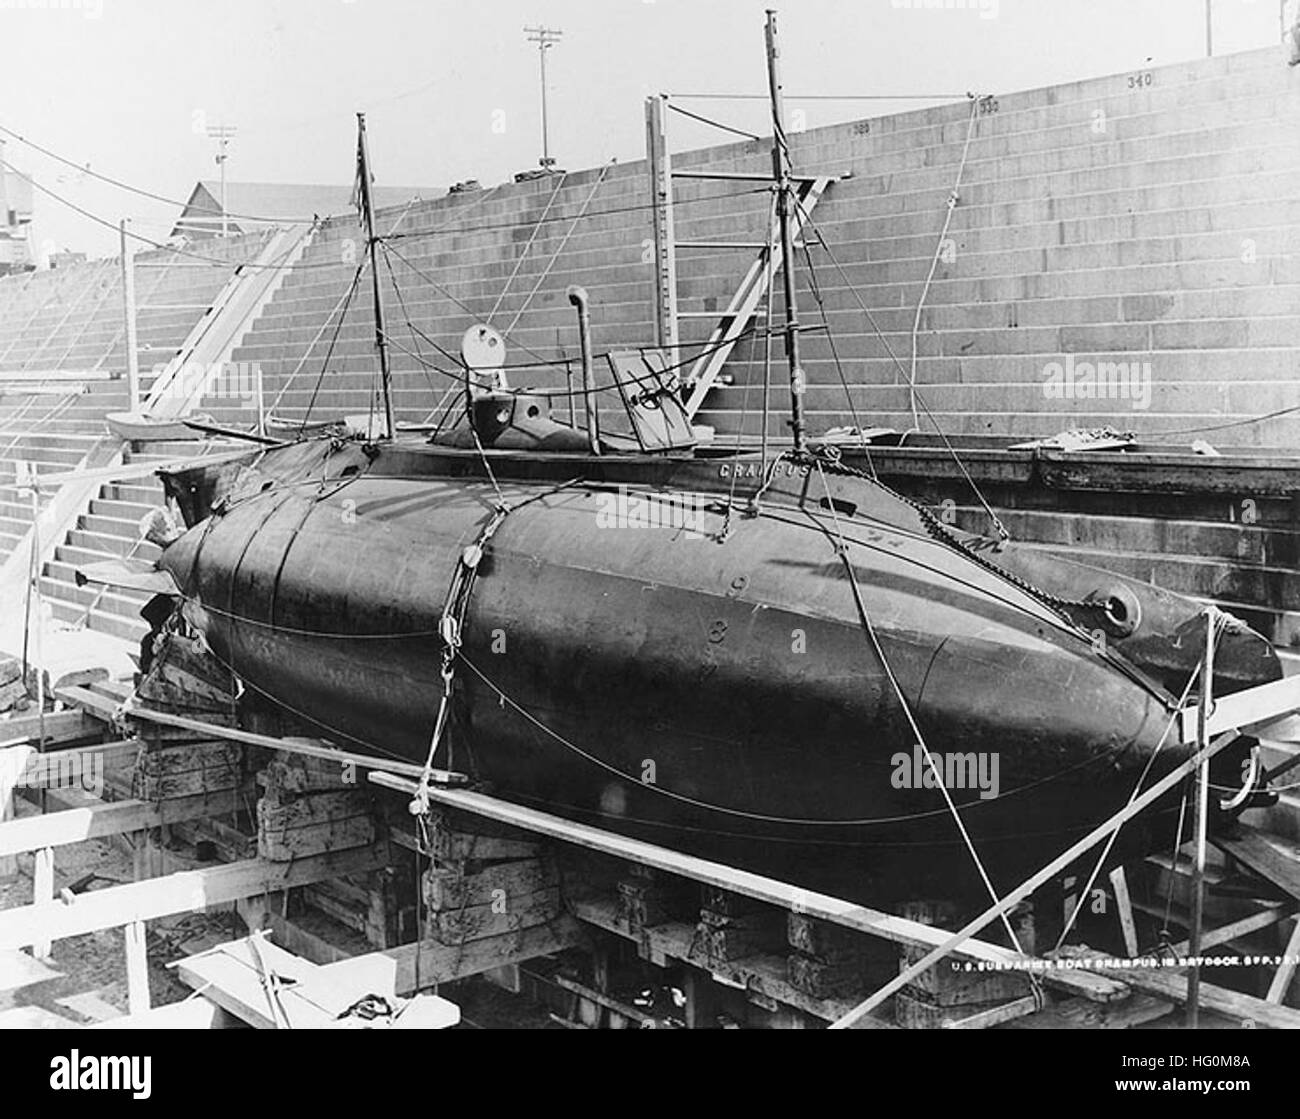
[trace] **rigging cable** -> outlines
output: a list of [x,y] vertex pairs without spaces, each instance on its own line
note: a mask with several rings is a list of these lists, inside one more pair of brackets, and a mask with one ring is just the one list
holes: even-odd
[[833,332],[830,328],[829,321],[807,238],[804,238],[803,247],[808,270],[811,291],[818,306],[820,315],[827,337],[836,371],[844,391],[847,404],[859,437],[860,448],[864,455],[872,478],[876,480],[877,474],[871,454],[869,442],[854,402],[852,394],[838,351]]
[[562,172],[557,178],[555,186],[539,218],[535,221],[527,242],[517,257],[511,273],[502,287],[492,308],[484,321],[490,326],[537,237],[568,177],[568,172]]
[[[815,462],[838,539],[832,541],[832,547],[846,572],[861,625],[894,692],[914,737],[921,748],[946,804],[990,898],[997,907],[1004,927],[1014,947],[1022,956],[1026,954],[992,883],[981,858],[952,799],[937,764],[903,690],[886,655],[866,607],[842,530],[837,510],[820,459],[816,457]],[[1036,1001],[1042,1006],[1042,993],[1037,978],[1031,975]],[[810,514],[815,523],[817,518]]]
[[[813,231],[818,243],[840,276],[850,294],[880,339],[892,361],[905,378],[909,373],[891,347],[887,337],[880,327],[814,220],[795,195],[794,204],[803,212],[805,222]],[[1010,533],[987,500],[967,468],[956,449],[919,392],[914,392],[914,398],[930,420],[965,480],[986,512],[999,541],[1005,543],[1011,539]]]
[[[1178,703],[1155,748],[1151,752],[1126,804],[1127,809],[1138,797],[1154,763],[1184,707],[1193,685],[1196,681],[1204,661],[1203,656],[1186,683]],[[1111,831],[1084,888],[1080,893],[1076,904],[1057,939],[1055,950],[1059,950],[1074,924],[1108,855],[1118,837],[1121,828],[1117,827]],[[1221,634],[1220,623],[1216,617],[1215,643]],[[1182,815],[1180,811],[1179,825],[1181,830]]]
[[285,380],[272,403],[269,411],[273,413],[294,380],[301,371],[312,351],[325,333],[334,317],[350,300],[361,277],[363,265],[358,264],[350,283],[321,324],[313,338],[304,351],[295,368]]
[[722,131],[743,137],[753,141],[758,141],[762,138],[754,134],[709,118],[682,108],[671,103],[671,99],[666,99],[667,108],[671,111]]
[[547,277],[575,231],[579,222],[583,220],[589,206],[603,184],[609,172],[615,164],[612,160],[603,167],[580,209],[544,269],[508,327],[503,333],[508,335],[518,324],[533,298]]
[[959,200],[959,190],[974,132],[980,101],[972,94],[967,94],[971,99],[967,131],[953,187],[946,201],[946,211],[943,224],[917,304],[910,340],[911,355],[909,379],[909,392],[914,429],[919,433],[920,423],[917,405],[916,390],[919,332],[926,299],[939,262],[944,251],[951,221]]

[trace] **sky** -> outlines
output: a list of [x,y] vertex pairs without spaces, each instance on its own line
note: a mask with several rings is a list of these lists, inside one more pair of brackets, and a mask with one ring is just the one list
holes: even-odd
[[[92,171],[183,201],[197,179],[218,177],[207,124],[236,127],[227,165],[230,180],[350,184],[355,150],[355,112],[366,111],[373,169],[379,184],[435,187],[474,177],[487,187],[537,163],[540,151],[538,50],[523,28],[540,25],[564,31],[547,56],[552,155],[571,170],[644,155],[643,99],[652,93],[761,93],[765,90],[764,9],[777,6],[787,95],[899,95],[897,102],[796,102],[810,127],[932,104],[917,97],[1010,92],[1195,58],[1206,54],[1206,0],[948,0],[950,10],[928,10],[926,0],[220,0],[0,0],[0,124]],[[144,235],[165,239],[179,209],[100,183],[9,138],[4,157],[44,186],[114,226],[124,216]],[[116,231],[75,213],[37,189],[33,244],[38,257],[57,247],[103,255],[116,252]],[[1279,0],[1212,0],[1214,54],[1277,44],[1280,39]],[[682,105],[757,133],[766,132],[763,103],[680,100]],[[727,140],[721,133],[674,116],[671,143],[677,151]]]

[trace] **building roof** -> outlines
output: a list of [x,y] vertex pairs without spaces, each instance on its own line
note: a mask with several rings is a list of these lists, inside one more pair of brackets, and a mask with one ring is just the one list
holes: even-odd
[[[226,209],[231,216],[226,223],[230,233],[250,232],[265,227],[263,222],[249,221],[250,217],[280,222],[309,221],[315,216],[322,218],[352,212],[352,185],[245,183],[227,182],[226,187]],[[172,232],[172,236],[187,235],[191,237],[211,236],[221,231],[221,186],[218,180],[205,180],[197,182]],[[386,186],[373,185],[371,194],[376,208],[401,206],[416,198],[431,199],[445,194],[445,188]]]
[[[15,212],[19,223],[31,222],[33,203],[33,190],[31,180],[24,174],[0,167],[0,175],[4,176],[4,198],[8,209]],[[4,220],[0,224],[6,224],[8,215],[0,215]]]

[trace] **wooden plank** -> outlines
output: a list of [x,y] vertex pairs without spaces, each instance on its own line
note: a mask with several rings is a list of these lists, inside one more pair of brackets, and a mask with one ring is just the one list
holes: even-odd
[[[54,859],[54,849],[47,846],[36,850],[34,858],[33,881],[33,909],[50,906],[54,902],[55,882]],[[52,944],[48,938],[33,942],[32,947],[32,955],[39,960],[49,960],[52,950]]]
[[956,1020],[947,1024],[945,1028],[964,1030],[986,1029],[1032,1015],[1039,1009],[1038,1000],[1032,996],[1025,996],[1001,1005]]
[[271,863],[257,859],[174,873],[163,877],[106,888],[77,896],[72,905],[58,904],[47,907],[28,906],[0,912],[0,948],[22,948],[43,940],[55,940],[179,913],[195,911],[263,893],[270,893],[324,879],[376,869],[387,863],[387,844],[378,844],[370,848],[313,856],[290,863]]
[[[1201,941],[1202,950],[1226,944],[1240,937],[1270,926],[1283,920],[1297,911],[1294,906],[1279,905],[1269,908],[1203,934]],[[1189,941],[1185,940],[1173,946],[1173,952],[1178,956],[1186,955],[1191,947]]]
[[125,925],[124,932],[129,1015],[142,1014],[150,1009],[151,1001],[149,985],[146,926],[143,921],[137,920]]
[[108,1019],[85,1028],[91,1029],[116,1030],[181,1030],[230,1028],[238,1024],[236,1019],[220,1006],[202,997],[190,997],[180,1002],[154,1008],[140,1014],[132,1014]]
[[0,857],[46,847],[57,847],[161,826],[167,824],[235,811],[241,804],[236,790],[228,790],[208,796],[196,796],[153,803],[137,800],[125,800],[67,809],[38,816],[30,816],[0,824]]
[[1242,824],[1237,824],[1238,835],[1210,835],[1214,845],[1296,900],[1300,900],[1300,849],[1291,843],[1281,847],[1258,829]]
[[[1207,733],[1212,737],[1231,731],[1258,733],[1268,737],[1268,725],[1300,710],[1300,676],[1292,676],[1244,690],[1233,694],[1215,698],[1214,706],[1207,723]],[[1178,716],[1180,741],[1185,744],[1195,743],[1197,739],[1197,710],[1193,707],[1182,710]]]
[[[661,966],[673,959],[699,967],[707,963],[696,950],[696,926],[693,922],[677,921],[644,928],[634,933],[628,931],[618,919],[616,903],[610,900],[588,898],[578,899],[569,898],[568,904],[574,915],[584,922],[637,943],[643,957]],[[779,956],[754,956],[739,961],[713,963],[707,969],[721,982],[803,1011],[826,1021],[832,1020],[852,1007],[853,999],[818,999],[799,990],[789,983],[786,972],[786,960]],[[874,1017],[868,1026],[878,1028],[893,1028],[893,1023]]]
[[431,869],[423,877],[424,900],[430,909],[438,910],[489,904],[499,895],[509,899],[560,884],[558,870],[552,861],[536,858],[496,864],[476,873],[463,875],[451,870],[440,868]]
[[1080,998],[1069,999],[1033,1015],[1005,1024],[1010,1029],[1129,1029],[1164,1017],[1172,1011],[1173,1005],[1170,1001],[1146,994],[1136,994],[1120,1003],[1101,1004]]
[[[0,750],[0,833],[11,826],[17,810],[16,796],[30,762],[37,752],[32,747],[23,745],[11,745]],[[6,851],[0,848],[0,879],[13,878],[18,872],[16,857],[17,851]]]
[[[951,933],[763,876],[585,825],[477,793],[450,789],[431,789],[431,800],[563,841],[739,893],[897,943],[937,947],[946,943]],[[1127,997],[1125,985],[1108,978],[1079,972],[1049,970],[1043,980],[1063,990],[1104,1001]],[[1008,949],[969,938],[953,952],[964,958],[1004,964],[1024,963],[1028,958]],[[371,782],[411,795],[414,784],[389,774],[371,773]]]
[[45,963],[24,952],[15,950],[0,951],[0,993],[11,992],[59,978],[64,974],[54,970]]
[[1284,950],[1282,962],[1275,973],[1265,997],[1267,1002],[1281,1005],[1297,968],[1297,958],[1300,954],[1300,920],[1297,920]]
[[500,904],[495,901],[487,904],[461,907],[431,914],[429,933],[433,938],[445,944],[457,944],[487,938],[549,922],[561,912],[560,890],[553,886],[531,894],[508,899],[508,904]]
[[[342,750],[298,738],[279,738],[222,726],[202,720],[141,707],[131,709],[131,718],[226,739],[230,741],[329,760],[342,765],[353,765],[359,770],[383,771],[418,779],[424,774],[424,766]],[[469,783],[467,775],[434,769],[431,778],[435,785],[455,786]]]
[[1132,904],[1128,889],[1125,871],[1122,865],[1113,869],[1109,876],[1116,901],[1118,916],[1127,954],[1131,959],[1139,954],[1139,946]]
[[[1240,1025],[1249,1023],[1257,1027],[1294,1030],[1300,1028],[1300,1011],[1277,1006],[1267,1001],[1201,981],[1199,985],[1199,1003],[1206,1009],[1223,1015]],[[1171,969],[1126,969],[1122,973],[1124,981],[1134,988],[1184,1006],[1187,1000],[1187,978]]]
[[498,967],[551,955],[570,948],[588,946],[590,938],[579,922],[566,914],[549,923],[488,939],[452,946],[427,940],[386,950],[384,954],[397,961],[397,994],[404,996],[440,984],[480,974]]
[[[954,952],[1001,914],[1005,915],[1089,850],[1158,800],[1188,775],[1236,740],[1235,733],[1225,733],[1211,740],[1204,749],[1198,750],[1125,806],[1039,870],[957,932],[946,938],[925,957],[900,972],[899,976],[877,991],[843,1019],[832,1024],[833,1029],[852,1028],[877,1005],[944,957]],[[1054,968],[1044,979],[1054,984],[1062,973]]]
[[[81,710],[58,712],[47,712],[44,718],[45,745],[63,743],[104,734],[104,724]],[[38,715],[25,715],[0,721],[0,740],[37,740],[41,730],[41,721]]]

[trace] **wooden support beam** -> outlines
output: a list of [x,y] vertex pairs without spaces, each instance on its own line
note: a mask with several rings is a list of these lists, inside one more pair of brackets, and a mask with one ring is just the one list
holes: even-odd
[[238,1021],[224,1009],[203,997],[191,997],[182,1001],[154,1008],[139,1014],[131,1014],[113,1018],[85,1027],[91,1029],[116,1030],[184,1030],[232,1028],[239,1025]]
[[1300,919],[1298,919],[1285,948],[1282,962],[1275,974],[1265,997],[1265,1001],[1281,1005],[1297,968],[1297,957],[1300,953]]
[[566,914],[550,923],[460,945],[446,945],[427,940],[386,950],[384,954],[397,961],[397,994],[406,996],[439,984],[458,980],[513,963],[519,963],[572,948],[587,946],[591,939],[576,919]]
[[30,816],[0,824],[0,857],[38,849],[64,846],[98,838],[104,838],[183,821],[232,812],[241,806],[237,790],[228,790],[216,794],[186,797],[156,802],[125,800],[67,809],[38,816]]
[[[1212,737],[1229,731],[1258,732],[1267,737],[1268,725],[1300,710],[1300,677],[1291,676],[1229,695],[1215,697],[1213,709],[1207,721],[1207,734]],[[1197,742],[1197,710],[1194,706],[1179,712],[1178,719],[1180,739],[1185,745]]]
[[[130,718],[197,732],[207,736],[280,751],[320,758],[368,771],[382,771],[418,779],[424,775],[424,766],[338,749],[324,744],[259,734],[192,718],[134,706],[127,711]],[[464,785],[468,783],[467,775],[434,769],[430,778],[435,785]]]
[[[848,1011],[853,1005],[853,999],[820,999],[801,991],[789,982],[785,956],[755,955],[727,963],[707,963],[699,950],[697,927],[694,921],[669,921],[631,931],[619,917],[617,903],[611,900],[591,898],[569,898],[568,903],[575,916],[585,923],[636,943],[641,957],[662,968],[673,959],[701,969],[726,985],[737,987],[828,1021]],[[893,1028],[892,1023],[882,1018],[873,1018],[867,1025],[871,1028]]]
[[[1199,1002],[1204,1008],[1229,1018],[1239,1025],[1249,1023],[1256,1027],[1293,1030],[1300,1029],[1300,1011],[1278,1006],[1270,1002],[1201,981],[1199,988]],[[1126,969],[1116,974],[1133,988],[1182,1005],[1186,1005],[1188,980],[1172,969],[1153,970],[1138,968]]]
[[[47,846],[35,851],[33,878],[33,909],[48,907],[54,902],[55,879],[54,874],[54,849]],[[34,958],[44,961],[50,958],[52,951],[51,939],[47,938],[32,942],[31,948]]]
[[[952,936],[949,932],[766,877],[534,810],[482,794],[452,789],[431,789],[429,800],[572,844],[737,893],[894,942],[931,948],[944,944]],[[1103,1002],[1126,997],[1124,984],[1083,972],[1048,970],[1043,981],[1067,991]],[[970,938],[954,952],[966,959],[1009,965],[1028,961],[1013,950]],[[371,773],[370,782],[411,795],[415,784],[383,773]]]
[[1258,829],[1238,823],[1237,834],[1212,836],[1211,840],[1215,846],[1294,899],[1300,900],[1300,848],[1279,839],[1270,837]]
[[[1202,936],[1201,945],[1202,950],[1227,944],[1238,938],[1280,922],[1296,912],[1296,906],[1278,905],[1207,932]],[[1189,941],[1185,940],[1173,946],[1173,952],[1180,957],[1186,955],[1190,949]]]
[[151,1003],[148,970],[146,924],[141,919],[127,923],[124,929],[128,998],[128,1010],[131,1016],[149,1011]]
[[1131,959],[1139,954],[1139,946],[1132,904],[1128,889],[1124,866],[1117,866],[1109,873],[1118,912],[1118,916],[1127,954]]
[[[1220,735],[1175,768],[1084,837],[1055,858],[960,930],[947,937],[923,958],[913,963],[844,1018],[832,1024],[833,1029],[852,1028],[874,1008],[943,958],[958,951],[971,937],[1030,896],[1077,859],[1143,811],[1180,782],[1189,774],[1237,739],[1234,732]],[[1045,976],[1045,982],[1055,982],[1061,973],[1054,971]]]
[[[86,738],[97,737],[104,733],[104,723],[79,709],[59,712],[47,712],[44,717],[45,746],[54,745]],[[0,727],[0,733],[6,741],[35,741],[41,733],[41,720],[39,715],[26,715],[6,720]]]
[[0,912],[0,948],[21,948],[46,940],[55,940],[179,913],[195,911],[263,893],[269,893],[326,879],[377,869],[387,863],[387,844],[372,847],[308,857],[291,863],[271,863],[257,859],[174,873],[163,877],[98,890],[77,896],[73,903],[45,907],[29,906]]
[[[31,747],[23,745],[13,745],[0,750],[0,832],[12,826],[11,822],[16,814],[15,798],[30,760],[36,753]],[[0,879],[13,878],[18,872],[16,857],[17,851],[6,851],[0,848]]]

